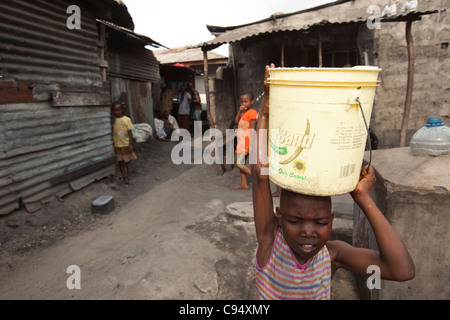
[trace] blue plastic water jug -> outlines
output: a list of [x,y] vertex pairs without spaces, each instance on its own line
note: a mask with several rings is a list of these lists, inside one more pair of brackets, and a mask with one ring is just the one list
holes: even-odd
[[416,132],[415,132],[410,141],[410,145],[411,149],[413,155],[426,155],[437,156],[446,154],[450,154],[450,128],[443,123],[441,116],[429,116],[426,124],[421,128]]

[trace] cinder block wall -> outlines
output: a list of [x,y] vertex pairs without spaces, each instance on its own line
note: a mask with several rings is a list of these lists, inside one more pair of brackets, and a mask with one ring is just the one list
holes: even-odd
[[[450,20],[448,12],[450,1],[430,1],[429,9],[444,9],[448,11],[435,14],[422,16],[422,20],[413,22],[412,27],[412,34],[415,50],[414,78],[412,102],[406,141],[408,146],[412,135],[425,124],[428,115],[441,115],[445,123],[450,124],[450,50],[448,46],[450,39]],[[383,69],[380,75],[381,82],[376,92],[376,98],[372,116],[371,126],[379,140],[379,148],[389,148],[398,147],[400,142],[400,133],[406,96],[408,61],[407,45],[405,36],[406,22],[390,23],[381,23],[381,28],[374,32],[375,53],[375,64]]]
[[[405,282],[381,281],[381,289],[367,289],[365,277],[357,276],[358,289],[362,299],[398,299],[403,300],[450,299],[450,275],[448,271],[450,266],[450,191],[448,165],[450,161],[450,155],[436,157],[426,156],[412,156],[411,152],[409,147],[380,150],[374,151],[372,164],[377,173],[377,181],[373,191],[373,196],[375,201],[407,247],[415,265],[415,279]],[[376,241],[372,229],[364,215],[356,206],[355,208],[353,238],[353,246],[377,249]]]

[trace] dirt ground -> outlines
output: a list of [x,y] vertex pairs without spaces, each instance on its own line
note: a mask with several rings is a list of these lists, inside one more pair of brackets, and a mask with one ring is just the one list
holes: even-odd
[[[172,163],[170,156],[175,143],[151,139],[144,143],[135,144],[135,151],[139,159],[131,164],[133,180],[129,186],[122,183],[118,169],[115,176],[103,179],[67,196],[49,201],[44,208],[34,213],[29,213],[21,209],[0,218],[0,299],[86,299],[90,300],[105,299],[137,300],[146,299],[189,299],[196,300],[251,299],[253,294],[254,268],[254,258],[256,243],[253,223],[234,218],[226,214],[226,206],[231,203],[251,200],[251,190],[236,190],[232,188],[240,182],[237,168],[217,176],[215,166],[201,165],[176,165]],[[332,299],[358,300],[351,273],[339,270],[332,282]],[[91,214],[91,202],[102,195],[113,195],[116,209],[107,215]],[[81,289],[68,289],[67,282],[71,274],[66,271],[72,264],[80,267]]]

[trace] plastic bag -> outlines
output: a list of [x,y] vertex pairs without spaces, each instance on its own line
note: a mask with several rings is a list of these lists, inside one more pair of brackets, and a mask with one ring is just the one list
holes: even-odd
[[142,123],[138,124],[134,124],[132,129],[133,139],[138,143],[146,142],[150,136],[153,136],[153,132],[152,128],[149,124],[145,123]]

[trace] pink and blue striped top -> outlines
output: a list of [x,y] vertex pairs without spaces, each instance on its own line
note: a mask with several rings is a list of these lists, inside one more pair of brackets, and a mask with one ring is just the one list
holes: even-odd
[[283,299],[292,300],[300,299],[309,300],[330,300],[331,278],[331,262],[328,250],[325,245],[319,252],[319,253],[302,265],[298,262],[291,249],[287,243],[280,228],[276,236],[270,257],[266,265],[260,268],[256,259],[256,275],[255,280],[256,284],[255,295],[255,299],[264,300],[279,300]]

